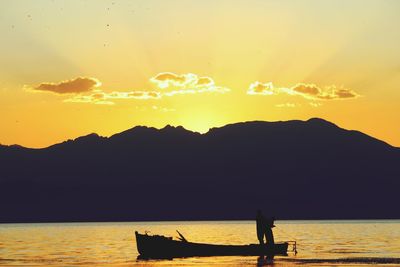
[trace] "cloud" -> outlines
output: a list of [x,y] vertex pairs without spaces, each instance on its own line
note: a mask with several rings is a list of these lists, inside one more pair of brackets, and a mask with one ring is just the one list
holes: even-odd
[[334,95],[339,98],[354,98],[359,96],[358,94],[351,90],[345,89],[336,89],[335,87],[334,91]]
[[319,87],[314,84],[308,84],[300,83],[291,88],[295,93],[301,95],[306,98],[314,100],[330,100],[345,99],[356,98],[361,96],[352,90],[343,88],[338,88],[334,86],[327,87],[323,89]]
[[208,86],[206,87],[191,89],[186,89],[174,90],[167,92],[163,92],[162,95],[165,96],[172,96],[182,94],[193,94],[200,93],[211,92],[222,93],[222,94],[230,91],[230,89],[224,87],[212,86]]
[[209,85],[213,85],[214,83],[214,82],[211,78],[207,77],[202,77],[198,78],[196,85],[197,84],[199,86]]
[[183,86],[191,82],[196,79],[196,75],[192,74],[188,74],[178,75],[173,73],[167,72],[163,72],[165,73],[160,73],[150,79],[150,81],[156,84],[160,88],[166,88],[172,85],[173,86]]
[[332,100],[347,99],[356,98],[360,96],[359,94],[354,91],[350,89],[342,88],[338,88],[335,86],[331,86],[322,88],[314,84],[299,83],[294,86],[289,88],[281,87],[274,87],[273,82],[263,83],[257,81],[249,85],[248,89],[247,94],[252,95],[271,95],[286,94],[294,96],[295,95],[301,96],[307,99],[314,100]]
[[300,83],[291,88],[294,92],[301,94],[308,95],[316,96],[321,94],[321,89],[314,84],[308,84]]
[[174,73],[168,72],[164,72],[158,74],[149,80],[156,85],[159,89],[163,91],[162,95],[171,96],[179,94],[192,94],[209,92],[224,93],[229,92],[231,89],[224,87],[215,85],[215,83],[212,78],[204,76],[202,77],[192,73],[183,74],[179,75]]
[[263,95],[272,95],[276,93],[273,86],[272,82],[264,83],[258,82],[260,81],[257,81],[251,84],[250,85],[248,90],[247,93],[251,95],[258,95],[256,94]]
[[98,90],[93,93],[89,95],[76,95],[68,99],[64,100],[64,102],[82,103],[86,103],[101,104],[111,105],[115,104],[112,100],[131,99],[157,99],[161,98],[161,93],[154,91],[134,91],[120,92],[116,91],[109,93]]
[[175,95],[204,93],[208,92],[225,93],[231,91],[228,88],[216,85],[212,78],[208,77],[201,77],[195,74],[189,73],[180,75],[168,72],[164,72],[158,74],[149,80],[157,86],[156,90],[149,90],[115,91],[109,92],[99,89],[101,82],[94,78],[89,78],[79,77],[75,79],[59,82],[61,83],[42,83],[38,86],[34,87],[24,87],[31,92],[51,92],[59,94],[73,94],[68,98],[62,102],[102,104],[109,105],[115,104],[114,100],[131,99],[138,99],[142,100],[155,99],[159,99],[163,97],[170,97]]
[[109,93],[105,93],[105,98],[110,99],[157,99],[161,98],[161,93],[156,91],[141,91],[137,90],[139,91],[135,91],[121,92],[116,91]]
[[95,93],[97,94],[85,95],[76,95],[70,98],[64,100],[63,102],[82,103],[103,104],[101,105],[112,105],[115,103],[111,101],[107,101],[100,93]]
[[70,80],[63,81],[58,83],[42,83],[39,85],[30,89],[34,91],[38,91],[51,92],[59,94],[75,94],[80,93],[89,92],[100,86],[101,86],[101,82],[95,78],[80,77]]

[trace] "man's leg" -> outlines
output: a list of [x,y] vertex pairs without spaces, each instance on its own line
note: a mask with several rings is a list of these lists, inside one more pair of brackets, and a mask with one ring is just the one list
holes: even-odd
[[275,244],[274,241],[274,239],[272,229],[267,229],[266,233],[265,231],[265,235],[267,242],[267,244],[271,245]]

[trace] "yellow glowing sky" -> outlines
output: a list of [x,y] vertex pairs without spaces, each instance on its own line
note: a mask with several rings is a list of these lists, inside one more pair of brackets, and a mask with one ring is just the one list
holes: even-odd
[[30,147],[41,147],[94,132],[107,136],[137,125],[162,127],[167,124],[182,125],[188,129],[204,132],[213,127],[241,121],[258,120],[272,121],[321,117],[348,129],[359,130],[400,147],[400,1],[336,1],[276,1],[258,0],[232,1],[150,0],[136,1],[70,0],[39,0],[35,1],[3,0],[0,5],[0,144],[19,144]]

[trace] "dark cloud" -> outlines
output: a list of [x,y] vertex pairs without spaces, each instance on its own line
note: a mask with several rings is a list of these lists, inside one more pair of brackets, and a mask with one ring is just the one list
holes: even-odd
[[38,91],[51,92],[61,94],[75,94],[87,92],[91,91],[97,87],[98,87],[102,84],[97,79],[93,78],[78,77],[78,78],[57,83],[42,83],[38,86],[31,89]]
[[298,93],[300,93],[310,95],[318,95],[321,93],[321,89],[319,88],[314,84],[306,84],[300,83],[293,87],[292,86],[292,90]]

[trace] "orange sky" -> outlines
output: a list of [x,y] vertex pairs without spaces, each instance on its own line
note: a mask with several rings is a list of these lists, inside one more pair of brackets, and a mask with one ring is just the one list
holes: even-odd
[[93,132],[107,136],[137,125],[162,127],[168,124],[181,125],[188,129],[205,132],[210,128],[240,121],[261,120],[273,121],[319,117],[329,120],[344,128],[359,130],[400,147],[400,32],[399,1],[254,1],[177,1],[146,0],[140,1],[60,1],[56,0],[24,1],[0,1],[0,29],[2,33],[0,48],[0,144],[19,144],[30,147],[42,147]]

